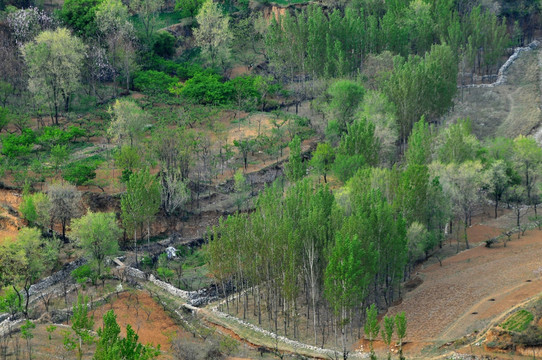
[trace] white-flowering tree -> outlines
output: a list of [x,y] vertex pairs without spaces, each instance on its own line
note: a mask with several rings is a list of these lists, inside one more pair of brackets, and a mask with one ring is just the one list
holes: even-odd
[[30,91],[36,98],[40,102],[46,103],[49,107],[52,120],[57,124],[60,110],[63,104],[67,112],[70,98],[80,85],[81,71],[86,48],[80,39],[74,36],[65,28],[60,28],[54,31],[45,31],[40,34],[32,41],[25,44],[22,51],[28,69],[29,77],[28,87]]

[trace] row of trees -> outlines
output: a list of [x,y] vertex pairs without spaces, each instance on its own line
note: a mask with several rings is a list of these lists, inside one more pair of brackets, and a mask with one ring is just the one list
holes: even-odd
[[447,44],[451,47],[455,64],[464,57],[473,72],[488,72],[498,65],[505,49],[512,44],[508,35],[505,22],[488,10],[482,10],[479,5],[464,15],[459,13],[451,0],[441,0],[430,3],[420,0],[408,2],[382,2],[375,6],[361,2],[352,3],[348,6],[325,13],[321,6],[313,5],[292,15],[287,11],[285,15],[271,18],[271,24],[265,35],[266,53],[276,72],[291,79],[297,74],[306,74],[316,77],[327,77],[356,76],[363,68],[365,58],[370,54],[377,55],[386,50],[405,57],[412,55],[422,56],[436,44]]

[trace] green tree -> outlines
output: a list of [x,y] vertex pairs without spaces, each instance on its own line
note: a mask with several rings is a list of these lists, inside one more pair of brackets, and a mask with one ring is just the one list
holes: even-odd
[[115,161],[118,166],[122,168],[121,181],[126,182],[128,181],[131,174],[136,170],[140,168],[142,162],[140,153],[136,147],[131,146],[127,145],[123,145],[118,152],[115,153]]
[[96,22],[96,17],[95,15],[98,5],[103,1],[99,0],[69,0],[65,1],[59,14],[62,21],[74,30],[77,36],[91,38],[97,35],[98,28]]
[[100,212],[96,213],[89,211],[86,215],[73,221],[71,227],[71,236],[78,240],[78,245],[82,248],[85,253],[97,266],[97,277],[101,276],[103,264],[107,256],[115,256],[118,252],[118,240],[122,233],[117,224],[116,218],[114,213],[104,213]]
[[50,152],[52,165],[56,172],[57,171],[58,171],[63,164],[65,164],[68,159],[69,154],[66,145],[61,145],[59,144],[52,147]]
[[292,140],[289,145],[290,149],[289,160],[286,166],[286,174],[290,182],[295,182],[303,178],[306,173],[306,165],[303,161],[301,154],[301,141],[299,137],[295,136]]
[[[516,170],[522,177],[523,182],[526,192],[526,199],[529,205],[533,205],[536,189],[536,185],[539,180],[539,168],[542,161],[542,150],[534,138],[530,137],[525,137],[521,135],[514,140],[514,155],[513,157]],[[535,216],[536,214],[536,205],[535,207]]]
[[394,324],[394,319],[391,315],[390,317],[386,316],[383,318],[384,326],[381,331],[382,333],[382,337],[384,342],[388,348],[388,360],[391,360],[391,351],[390,347],[391,345],[395,322]]
[[176,0],[175,5],[175,10],[180,12],[181,16],[181,17],[185,18],[186,17],[194,17],[199,11],[201,7],[204,2],[203,0]]
[[241,169],[235,172],[234,178],[235,200],[235,202],[239,212],[244,204],[247,201],[249,194],[250,187]]
[[229,55],[230,47],[232,36],[229,26],[229,17],[224,15],[216,3],[211,0],[206,0],[201,7],[195,18],[199,26],[194,32],[195,44],[200,47],[203,55],[209,59],[212,66],[215,66],[218,60],[223,64],[227,59]]
[[488,194],[492,199],[495,203],[494,211],[495,213],[495,219],[498,215],[498,208],[500,200],[502,199],[508,188],[512,185],[513,181],[508,174],[508,168],[506,164],[503,160],[496,160],[490,164],[489,168],[485,171],[485,177],[484,181],[488,191]]
[[350,238],[339,233],[335,236],[335,242],[333,246],[325,272],[325,294],[333,309],[335,314],[338,318],[338,325],[340,326],[342,335],[343,355],[346,360],[347,356],[347,345],[345,339],[345,327],[349,322],[348,314],[353,307],[364,300],[363,298],[368,286],[370,277],[370,273],[364,271],[362,260],[368,255],[363,253],[359,244],[357,237]]
[[45,31],[38,35],[35,40],[24,45],[22,52],[28,69],[29,79],[28,87],[39,103],[44,102],[49,106],[51,118],[58,126],[58,119],[62,104],[64,104],[64,110],[68,111],[70,98],[79,86],[83,59],[85,50],[85,46],[78,38],[71,35],[67,29],[60,28],[54,31]]
[[396,331],[398,339],[399,347],[399,358],[400,360],[404,360],[405,359],[403,355],[403,340],[404,340],[406,336],[407,326],[407,320],[405,315],[405,311],[400,313],[396,314],[395,319],[396,327]]
[[125,338],[120,338],[120,327],[117,322],[115,313],[111,310],[103,315],[103,327],[98,330],[98,338],[96,347],[96,351],[92,360],[149,360],[154,359],[160,355],[160,347],[156,348],[148,345],[144,346],[138,342],[138,336],[133,330],[130,325],[127,325]]
[[244,169],[246,170],[248,166],[248,155],[254,148],[257,142],[253,139],[243,139],[241,140],[233,140],[233,143],[235,147],[237,147],[239,152],[242,156],[244,165]]
[[150,223],[159,209],[160,203],[160,188],[157,180],[155,176],[151,175],[148,168],[146,168],[131,175],[127,184],[126,192],[121,196],[121,219],[126,229],[133,231],[134,235],[134,244],[136,255],[136,263],[137,261],[137,234],[138,228],[142,230],[144,224],[147,224],[147,232],[149,242],[150,240]]
[[31,285],[41,278],[56,262],[58,255],[59,245],[54,241],[46,242],[41,238],[41,234],[39,230],[34,228],[22,228],[17,235],[17,241],[0,246],[0,269],[2,269],[2,275],[1,279],[5,285],[10,285],[16,293],[20,304],[23,304],[23,297],[19,290],[21,289],[25,291],[23,312],[26,318],[30,315],[28,313],[30,296],[29,291]]
[[77,359],[82,360],[83,356],[83,344],[90,344],[94,341],[94,337],[92,334],[94,323],[94,317],[89,315],[88,310],[89,308],[87,304],[89,298],[79,294],[76,302],[73,306],[71,319],[72,323],[71,327],[74,333],[75,333],[76,341],[72,341],[75,343],[77,351]]
[[[466,248],[469,248],[467,233],[467,229],[470,225],[470,221],[474,210],[480,204],[483,185],[483,177],[482,166],[479,161],[467,161],[460,164],[450,164],[446,166],[442,166],[437,163],[432,164],[433,170],[437,174],[439,174],[443,185],[444,191],[448,196],[452,204],[453,211],[456,216],[462,219]],[[459,240],[457,250],[459,251]]]
[[438,149],[438,157],[441,162],[446,163],[454,163],[459,164],[468,160],[475,160],[480,149],[480,145],[478,140],[472,133],[471,123],[468,118],[466,119],[458,119],[456,123],[451,125],[441,131],[439,138],[440,145]]
[[325,143],[319,143],[315,151],[311,160],[310,164],[314,167],[318,174],[323,175],[325,184],[327,182],[327,175],[331,169],[333,163],[335,159],[335,152],[333,148],[329,144]]
[[330,101],[327,107],[328,118],[338,121],[340,131],[343,132],[347,130],[347,125],[350,124],[359,106],[363,99],[365,92],[364,88],[357,82],[349,80],[338,80],[331,85],[327,92],[330,98]]
[[366,317],[364,329],[365,335],[369,338],[370,346],[370,352],[371,360],[377,360],[376,355],[374,351],[373,343],[376,339],[380,331],[380,326],[378,322],[378,311],[375,305],[371,303],[371,306],[366,309]]
[[145,112],[134,102],[129,100],[116,100],[116,101],[112,109],[110,107],[109,112],[113,118],[108,129],[108,133],[112,138],[115,141],[122,144],[127,140],[129,140],[129,146],[134,146],[136,142],[140,139],[143,134],[148,123],[148,119]]
[[21,337],[26,340],[29,359],[30,360],[32,359],[32,348],[31,341],[34,337],[34,335],[32,331],[35,329],[36,325],[31,321],[27,319],[23,325],[21,327]]
[[143,24],[145,33],[144,33],[147,44],[151,45],[151,40],[156,26],[157,16],[158,11],[164,6],[164,0],[132,0],[130,3],[130,9],[138,14],[139,18]]

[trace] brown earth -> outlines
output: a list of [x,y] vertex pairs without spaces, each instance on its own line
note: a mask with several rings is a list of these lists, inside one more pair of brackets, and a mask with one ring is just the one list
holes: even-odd
[[[459,339],[476,331],[482,330],[489,325],[491,321],[515,305],[540,293],[542,289],[540,278],[542,251],[542,232],[537,230],[527,231],[522,239],[512,238],[505,248],[501,242],[488,249],[481,244],[442,261],[442,268],[438,263],[430,265],[419,270],[418,275],[424,282],[406,294],[400,304],[389,309],[388,315],[405,311],[408,321],[407,341],[419,344],[411,349],[415,354],[428,344],[437,345]],[[489,221],[482,225],[475,225],[467,230],[471,243],[479,242],[501,233],[501,229],[495,227],[496,223]],[[454,243],[443,246],[456,249]]]
[[175,323],[163,309],[147,292],[141,291],[136,291],[132,292],[124,292],[119,294],[118,298],[113,298],[111,304],[106,304],[98,308],[94,311],[95,327],[97,329],[103,326],[102,316],[112,308],[117,316],[117,321],[121,328],[121,335],[125,337],[126,331],[126,325],[130,324],[139,336],[139,341],[144,344],[160,345],[162,350],[168,350],[171,345],[171,340],[178,335],[185,334],[183,330]]

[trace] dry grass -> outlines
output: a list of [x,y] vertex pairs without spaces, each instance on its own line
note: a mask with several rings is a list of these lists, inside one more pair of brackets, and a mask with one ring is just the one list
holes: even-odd
[[444,122],[454,121],[458,118],[471,118],[474,133],[481,139],[496,136],[515,137],[521,134],[526,135],[531,133],[539,124],[541,119],[539,77],[539,70],[538,61],[539,51],[524,52],[506,73],[507,79],[504,85],[491,88],[477,88],[460,90],[453,110],[443,118]]

